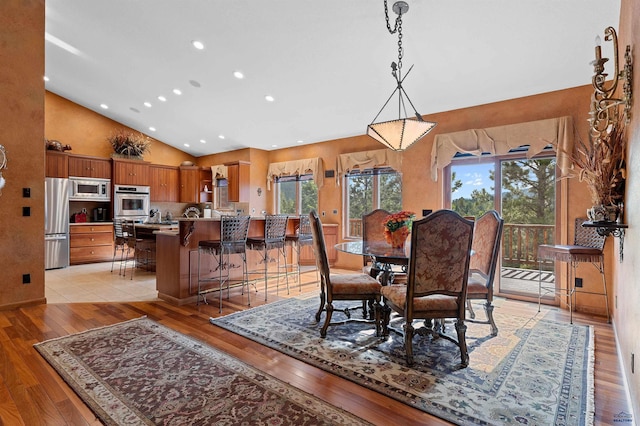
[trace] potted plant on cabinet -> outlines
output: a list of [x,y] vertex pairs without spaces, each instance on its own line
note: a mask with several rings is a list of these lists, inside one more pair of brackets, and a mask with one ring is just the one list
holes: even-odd
[[114,151],[116,157],[125,158],[142,159],[144,154],[150,150],[151,141],[147,136],[141,133],[136,133],[120,129],[114,132],[108,139]]

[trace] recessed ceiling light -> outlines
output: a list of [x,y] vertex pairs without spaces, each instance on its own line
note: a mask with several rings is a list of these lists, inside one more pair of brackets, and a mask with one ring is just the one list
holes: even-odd
[[45,76],[43,77],[44,81],[47,81],[48,83],[49,79],[47,76]]
[[300,144],[304,143],[304,141],[302,140],[298,140],[297,143]]
[[158,96],[158,99],[163,102],[166,102],[167,99],[163,96]]
[[199,141],[204,144],[205,142],[206,144],[206,140],[202,139]]
[[201,41],[195,40],[194,41],[193,39],[192,44],[195,48],[199,50],[203,50],[204,49],[204,45]]
[[150,108],[152,107],[152,104],[149,102],[144,102],[144,106]]
[[244,78],[244,74],[243,73],[239,71],[235,71],[233,74],[235,78],[239,79],[243,79]]
[[274,97],[270,95],[266,95],[265,98],[266,101],[270,102],[274,102]]
[[191,146],[187,143],[184,143],[185,148],[186,147],[190,147]]
[[107,105],[103,103],[104,104],[100,104],[100,107],[103,109],[107,109],[109,108],[108,105]]
[[173,93],[177,95],[181,95],[182,93],[182,91],[181,90],[176,88],[177,89],[173,89]]
[[197,88],[201,87],[201,84],[197,81],[193,80],[189,80],[189,82],[193,87],[197,87]]
[[217,138],[221,139],[225,139],[225,136],[222,134],[221,134],[217,136],[219,137]]
[[156,128],[154,127],[149,127],[149,130],[153,132],[157,131],[156,130]]
[[279,146],[277,144],[273,144],[272,146],[271,144],[272,148],[276,148]]

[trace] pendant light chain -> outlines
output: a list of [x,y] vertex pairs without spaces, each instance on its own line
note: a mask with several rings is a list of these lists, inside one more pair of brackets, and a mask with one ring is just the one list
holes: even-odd
[[400,12],[396,18],[395,25],[393,29],[391,29],[388,11],[387,0],[384,0],[385,16],[387,28],[390,34],[398,33],[398,69],[399,71],[402,67],[403,49],[402,44],[402,13]]

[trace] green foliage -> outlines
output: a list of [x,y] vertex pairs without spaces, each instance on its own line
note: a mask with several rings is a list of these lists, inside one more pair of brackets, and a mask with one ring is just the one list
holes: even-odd
[[470,199],[462,198],[462,197],[452,201],[452,209],[462,216],[469,216],[478,217],[485,213],[485,212],[494,208],[494,196],[488,192],[484,187],[480,190],[473,190]]
[[348,178],[347,180],[349,187],[349,219],[361,219],[363,215],[373,209],[373,177],[369,175],[356,175]]
[[533,160],[518,160],[502,162],[502,189],[503,193],[502,206],[503,217],[507,223],[548,224],[555,224],[555,159],[535,159]]
[[300,210],[301,214],[308,214],[312,210],[318,210],[318,188],[313,180],[308,180],[306,181],[301,181],[301,206]]

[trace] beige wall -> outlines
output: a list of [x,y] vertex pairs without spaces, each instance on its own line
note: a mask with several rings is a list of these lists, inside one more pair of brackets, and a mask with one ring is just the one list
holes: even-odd
[[[7,168],[1,172],[6,180],[6,186],[0,191],[0,309],[31,303],[42,303],[44,299],[44,154],[43,145],[44,123],[44,36],[45,14],[44,0],[37,1],[5,0],[0,2],[0,56],[2,63],[0,67],[0,144],[6,148]],[[31,216],[23,217],[22,213],[23,207],[31,207]],[[23,188],[30,188],[31,198],[22,198]],[[31,284],[23,284],[23,277],[30,274]]]
[[[635,421],[640,423],[640,267],[638,255],[640,250],[640,175],[640,66],[637,61],[640,56],[640,2],[632,0],[622,0],[619,34],[619,48],[622,55],[627,44],[632,47],[631,52],[635,60],[633,80],[634,103],[632,111],[632,119],[628,128],[628,176],[625,200],[625,221],[629,226],[624,239],[624,262],[614,261],[615,275],[614,297],[618,300],[614,324],[618,341],[620,355],[628,381]],[[635,374],[631,373],[631,353],[635,354]],[[616,259],[618,254],[616,247]]]

